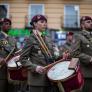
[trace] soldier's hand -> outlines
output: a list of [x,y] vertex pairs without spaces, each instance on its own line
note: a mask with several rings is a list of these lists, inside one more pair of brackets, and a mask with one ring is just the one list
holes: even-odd
[[4,65],[5,63],[5,59],[1,57],[0,58],[0,65]]
[[36,72],[40,74],[44,74],[46,70],[45,70],[43,66],[37,66],[36,68]]
[[70,56],[70,55],[69,51],[65,51],[63,54],[63,59],[65,59],[65,60],[69,58]]

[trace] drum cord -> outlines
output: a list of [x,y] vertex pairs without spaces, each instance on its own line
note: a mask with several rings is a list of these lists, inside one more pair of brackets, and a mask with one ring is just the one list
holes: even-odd
[[38,31],[39,30],[33,30],[34,35],[40,44],[41,46],[41,48],[45,53],[48,57],[52,57],[51,53],[50,52],[43,39],[40,35]]

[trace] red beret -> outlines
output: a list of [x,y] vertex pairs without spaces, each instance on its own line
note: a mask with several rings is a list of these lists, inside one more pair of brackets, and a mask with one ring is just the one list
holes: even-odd
[[83,16],[82,18],[81,16],[80,23],[82,23],[84,21],[88,20],[92,20],[92,18],[89,16]]
[[7,18],[4,18],[3,23],[5,22],[9,22],[11,26],[11,20]]
[[41,15],[35,15],[31,20],[30,24],[33,25],[34,22],[38,22],[40,20],[45,20],[47,23],[47,20],[45,16]]
[[75,33],[71,32],[69,32],[68,31],[67,36],[71,35],[71,36]]

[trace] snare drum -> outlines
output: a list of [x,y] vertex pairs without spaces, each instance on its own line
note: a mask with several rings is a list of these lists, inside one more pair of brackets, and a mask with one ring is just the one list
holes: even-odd
[[13,80],[17,80],[22,81],[27,79],[27,72],[26,68],[22,67],[22,64],[20,62],[16,62],[19,60],[20,56],[19,54],[18,56],[16,56],[10,59],[7,63],[8,70],[10,79]]
[[48,70],[47,75],[50,80],[54,82],[61,82],[65,91],[66,92],[71,92],[69,91],[74,90],[80,88],[81,88],[81,87],[83,84],[83,77],[81,73],[79,65],[77,66],[76,70],[70,69],[69,68],[70,61],[64,61],[59,63],[58,63],[52,67]]

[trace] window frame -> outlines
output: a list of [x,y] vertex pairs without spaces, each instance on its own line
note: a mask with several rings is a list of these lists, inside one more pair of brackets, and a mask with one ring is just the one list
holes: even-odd
[[9,14],[9,6],[10,8],[9,4],[3,3],[0,4],[1,5],[7,6],[7,17],[5,18],[9,18],[10,17]]
[[32,12],[31,6],[34,5],[42,5],[42,15],[46,14],[45,13],[45,5],[43,4],[29,4],[28,11],[28,26],[29,24],[29,23],[32,17],[31,16],[31,10]]
[[[66,6],[72,6],[76,7],[77,5],[78,9],[77,13],[77,17],[78,21],[77,19],[78,27],[80,27],[80,6],[79,5],[71,4],[68,4],[64,5],[64,21],[63,19],[64,27],[65,27],[66,23],[65,19],[66,21],[66,15],[65,17],[66,13],[66,9],[65,11]],[[67,27],[68,27],[68,26],[67,25]]]

